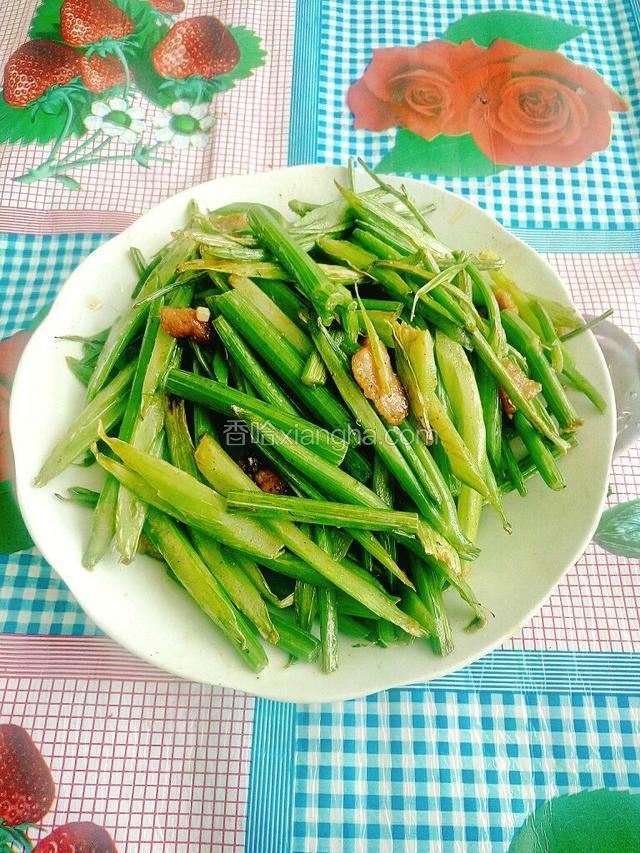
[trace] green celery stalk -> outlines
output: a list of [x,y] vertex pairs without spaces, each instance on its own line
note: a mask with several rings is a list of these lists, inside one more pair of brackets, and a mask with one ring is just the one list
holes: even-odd
[[277,610],[271,607],[271,617],[280,637],[277,646],[294,658],[308,662],[312,662],[317,659],[320,651],[320,644],[317,638],[307,631],[294,624]]
[[[391,473],[416,505],[420,514],[424,516],[430,523],[442,526],[442,519],[434,515],[433,508],[428,496],[396,444],[389,440],[388,430],[363,395],[361,390],[349,375],[326,330],[319,326],[311,332],[314,341],[343,399],[360,425],[374,438],[376,450],[389,469]],[[453,519],[449,519],[450,523],[442,533],[447,539],[454,536]],[[465,545],[471,549],[470,557],[474,550],[468,541]],[[464,547],[464,542],[456,542],[456,546]]]
[[304,325],[302,318],[309,313],[310,308],[309,303],[305,300],[295,291],[281,281],[259,280],[259,288],[278,306],[285,315],[297,325],[302,328]]
[[267,494],[250,490],[233,490],[227,494],[227,509],[262,518],[278,518],[300,523],[306,523],[342,527],[389,531],[399,530],[409,533],[417,532],[419,519],[416,513],[395,511],[388,509],[363,508],[349,504],[315,500],[291,496]]
[[[271,620],[267,609],[258,590],[247,576],[230,551],[223,552],[218,543],[198,530],[191,530],[191,538],[197,551],[205,564],[220,583],[234,604],[256,627],[263,638],[272,644],[276,644],[279,638]],[[199,479],[199,473],[194,456],[194,450],[188,428],[184,401],[175,401],[168,405],[165,420],[169,453],[172,463],[178,468],[193,477]]]
[[558,374],[562,373],[564,364],[562,344],[551,319],[544,305],[539,300],[530,300],[530,307],[534,314],[538,322],[541,334],[541,338],[547,350],[547,356],[549,359],[552,367]]
[[553,490],[562,490],[566,484],[563,476],[552,453],[539,435],[520,412],[516,411],[513,419],[514,425],[518,433],[540,473],[545,483]]
[[417,564],[415,572],[418,594],[422,603],[428,612],[434,625],[434,630],[431,636],[432,645],[436,654],[443,656],[450,654],[454,648],[451,627],[444,604],[442,593],[442,580],[432,569],[422,564]]
[[314,350],[309,356],[305,364],[301,377],[303,384],[311,386],[324,385],[328,375],[325,366],[316,350]]
[[294,349],[299,353],[302,358],[307,358],[313,351],[313,345],[307,334],[301,329],[297,323],[291,320],[263,290],[246,277],[231,275],[228,283],[238,292],[251,302],[255,307],[269,322],[274,329],[281,334]]
[[490,285],[483,277],[481,272],[472,264],[467,264],[466,270],[474,286],[474,292],[479,298],[480,303],[487,309],[488,334],[487,339],[499,359],[505,358],[506,352],[507,338],[501,320],[500,308],[494,293]]
[[[156,299],[150,307],[136,372],[125,418],[119,437],[141,450],[150,452],[156,438],[162,431],[164,424],[164,399],[157,389],[161,380],[176,352],[177,341],[160,326],[161,299]],[[115,544],[123,563],[130,563],[134,556],[143,527],[146,510],[145,504],[125,489],[118,489],[115,510]],[[169,300],[170,307],[186,307],[191,303],[195,285],[189,284],[172,294]]]
[[591,383],[580,372],[577,368],[574,361],[565,345],[561,344],[563,359],[563,376],[567,383],[585,395],[592,403],[598,411],[603,412],[606,410],[606,403],[603,397]]
[[[277,595],[270,588],[262,572],[254,560],[240,552],[231,552],[233,560],[251,582],[263,598],[278,607],[283,608],[290,606],[291,602],[291,596],[287,596],[283,599],[279,599]],[[227,553],[228,549],[222,548],[223,557]]]
[[509,438],[503,434],[502,443],[502,457],[507,474],[512,487],[516,489],[521,496],[527,496],[527,491],[526,484],[518,463],[514,455]]
[[[292,281],[292,277],[284,267],[271,261],[246,261],[220,258],[206,254],[202,259],[191,261],[181,265],[180,269],[184,271],[206,271],[270,281]],[[363,279],[356,271],[337,265],[319,263],[319,267],[331,281],[346,285],[354,284],[359,282]]]
[[297,416],[297,412],[287,397],[281,390],[254,356],[243,340],[221,315],[214,320],[214,326],[226,350],[235,361],[239,368],[254,387],[261,398],[272,405],[277,406],[290,415]]
[[543,353],[541,339],[522,319],[517,313],[511,310],[504,310],[502,314],[503,324],[507,334],[508,341],[525,356],[534,379],[541,383],[544,396],[552,413],[557,419],[561,427],[570,430],[574,429],[582,423],[566,394],[557,374]]
[[216,541],[197,530],[193,530],[191,535],[195,548],[203,562],[220,584],[236,607],[254,624],[263,638],[273,645],[277,645],[279,636],[260,593],[234,560],[228,549],[224,555]]
[[349,291],[343,286],[331,281],[318,265],[266,208],[260,205],[254,205],[249,212],[249,221],[255,235],[268,249],[294,278],[300,289],[313,305],[326,324],[331,322],[338,307],[351,304],[353,300]]
[[[248,519],[241,519],[226,512],[224,499],[212,489],[169,463],[138,450],[125,442],[104,436],[106,443],[122,460],[127,469],[123,472],[122,466],[102,454],[98,454],[98,462],[141,499],[184,521],[222,543],[257,556],[277,557],[282,547],[282,542],[262,525]],[[137,476],[128,476],[128,472]]]
[[499,399],[498,386],[495,379],[483,362],[479,362],[476,368],[476,375],[478,390],[481,402],[486,434],[486,447],[488,456],[494,469],[499,471],[501,467],[502,443],[502,407]]
[[503,363],[499,360],[480,331],[476,330],[470,333],[473,341],[475,352],[493,374],[497,381],[498,385],[504,389],[514,404],[525,416],[530,423],[545,437],[560,450],[566,452],[570,446],[567,440],[559,436],[539,412],[531,400],[526,398]]
[[337,607],[335,590],[330,588],[318,589],[322,667],[325,673],[330,673],[336,670],[338,666],[338,634],[340,622]]
[[67,356],[65,359],[67,365],[76,378],[86,387],[90,379],[94,365],[78,358]]
[[[145,320],[149,307],[149,303],[138,306],[132,306],[115,321],[110,330],[109,335],[100,354],[87,389],[87,396],[90,401],[105,384],[116,363]],[[187,237],[182,237],[174,243],[150,274],[140,292],[139,296],[145,297],[164,287],[175,274],[177,266],[191,255],[195,249],[194,241]]]
[[248,299],[238,292],[229,292],[215,298],[215,306],[225,318],[243,337],[248,345],[256,351],[272,370],[318,421],[332,430],[341,429],[345,434],[351,434],[351,419],[348,413],[332,393],[325,386],[309,387],[300,382],[306,361],[300,355],[270,324],[266,317]]
[[[443,381],[461,436],[473,459],[477,469],[486,473],[487,462],[486,447],[486,435],[480,398],[473,370],[462,348],[437,332],[435,347],[438,364]],[[476,538],[484,497],[490,495],[492,503],[498,511],[506,524],[498,489],[490,489],[491,484],[486,482],[482,493],[466,485],[462,488],[458,501],[458,515],[462,529],[473,542]]]
[[[329,469],[322,468],[317,459],[305,453],[295,453],[296,448],[289,447],[290,452],[281,444],[276,451],[269,445],[262,443],[261,451],[283,475],[291,487],[299,494],[315,500],[322,500],[325,495],[302,474],[309,473],[314,476],[316,484],[324,485],[328,495],[349,495],[349,488],[355,486],[357,490],[364,488],[359,481],[334,466]],[[354,538],[373,559],[377,560],[393,576],[397,577],[404,583],[412,586],[411,582],[397,563],[394,555],[395,547],[391,539],[392,549],[381,543],[371,532],[355,529],[341,531],[349,537],[344,554]],[[288,459],[295,459],[298,469],[289,463]],[[341,561],[334,552],[334,559]],[[287,459],[281,454],[287,454]]]
[[257,673],[267,665],[267,656],[261,645],[240,614],[234,607],[219,584],[204,564],[182,531],[165,515],[151,507],[146,518],[145,531],[182,585],[195,602],[220,629],[249,667]]
[[90,401],[52,450],[34,480],[34,486],[39,487],[44,486],[63,471],[75,460],[85,454],[97,439],[100,425],[108,429],[117,424],[124,414],[126,408],[128,390],[135,372],[136,362],[131,362],[120,371],[113,380]]
[[[411,634],[421,636],[424,632],[415,621],[401,613],[389,596],[370,583],[334,560],[290,522],[279,522],[271,521],[270,525],[283,540],[289,549],[332,583],[381,617],[398,625]],[[220,488],[223,480],[227,485],[227,492],[233,488],[258,488],[253,483],[209,436],[205,436],[196,450],[196,462],[205,478]]]
[[[115,543],[122,562],[128,564],[133,559],[144,524],[146,509],[145,503],[127,489],[120,488],[118,492],[115,509]],[[161,435],[164,424],[164,404],[161,398],[157,397],[138,420],[132,431],[130,441],[131,446],[151,455],[158,455],[153,449],[157,438]]]
[[330,433],[325,429],[298,416],[294,417],[276,407],[215,381],[204,378],[183,370],[171,369],[167,374],[164,391],[211,409],[221,414],[234,417],[234,407],[240,407],[260,415],[288,433],[299,437],[308,446],[314,448],[319,455],[337,464],[341,463],[345,456],[347,444],[343,439]]

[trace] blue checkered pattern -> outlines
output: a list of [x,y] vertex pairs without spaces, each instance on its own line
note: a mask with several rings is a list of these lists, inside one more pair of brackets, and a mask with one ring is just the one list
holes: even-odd
[[[79,262],[108,238],[104,235],[70,235],[42,236],[1,234],[0,239],[0,340],[27,326],[42,309],[51,302],[60,287]],[[42,558],[34,552],[28,551],[20,554],[0,555],[0,632],[30,634],[98,634],[98,630],[83,612],[65,585]]]
[[72,271],[82,260],[109,237],[105,235],[57,235],[49,236],[0,234],[0,339],[11,336],[15,332],[27,326],[44,306],[49,304]]
[[343,704],[311,706],[298,710],[296,725],[296,764],[292,849],[299,853],[374,853],[391,850],[490,853],[506,850],[517,828],[540,802],[558,795],[604,787],[640,791],[638,723],[640,696],[462,690],[416,688],[395,690]]
[[26,551],[18,554],[0,556],[0,633],[21,634],[76,635],[100,635],[101,633],[80,607],[65,584],[36,551]]
[[[478,203],[508,226],[521,228],[588,229],[632,229],[640,226],[639,201],[640,175],[637,150],[640,98],[636,81],[638,28],[629,5],[620,0],[597,4],[587,0],[518,0],[518,10],[537,13],[586,27],[588,32],[563,46],[563,52],[572,60],[586,65],[600,73],[629,103],[631,112],[615,115],[611,147],[573,169],[539,168],[512,168],[488,178],[432,179],[437,183]],[[376,133],[352,130],[352,118],[345,104],[346,90],[363,73],[375,47],[414,44],[441,36],[450,24],[464,15],[495,9],[493,0],[446,0],[436,3],[392,0],[314,0],[319,7],[321,47],[316,80],[308,81],[309,101],[318,100],[318,115],[306,131],[315,139],[315,157],[320,162],[343,164],[350,155],[358,155],[376,165],[393,145],[395,131]],[[290,140],[308,152],[309,140]]]

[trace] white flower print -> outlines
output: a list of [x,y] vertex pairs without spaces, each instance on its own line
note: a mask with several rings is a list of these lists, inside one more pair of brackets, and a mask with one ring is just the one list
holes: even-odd
[[214,123],[214,118],[208,113],[208,106],[204,104],[192,105],[185,101],[178,101],[171,105],[170,109],[161,113],[154,118],[154,140],[159,143],[170,145],[176,149],[199,148],[206,148],[210,142],[210,136],[209,132]]
[[114,97],[106,101],[97,101],[92,105],[91,113],[84,121],[86,128],[91,131],[99,130],[109,136],[118,138],[128,144],[135,144],[146,126],[143,120],[144,112],[141,108],[129,105],[123,98]]

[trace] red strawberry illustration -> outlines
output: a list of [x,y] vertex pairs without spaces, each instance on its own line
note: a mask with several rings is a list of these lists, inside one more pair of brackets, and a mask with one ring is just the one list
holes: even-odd
[[11,724],[2,724],[0,728],[0,816],[7,826],[18,826],[25,823],[39,823],[51,807],[55,793],[55,787],[48,767],[38,749],[27,732],[22,727]]
[[108,0],[64,0],[60,12],[60,28],[62,37],[68,44],[76,46],[84,46],[92,44],[106,38],[122,39],[134,32],[134,23],[128,15]]
[[9,105],[21,108],[36,100],[54,85],[65,85],[80,73],[79,69],[80,57],[72,48],[67,45],[47,40],[33,40],[22,45],[9,57],[4,70],[3,97]]
[[168,13],[177,14],[183,11],[186,7],[183,0],[150,0],[151,3],[155,8],[164,13]]
[[91,57],[83,56],[80,61],[80,68],[83,82],[90,91],[98,93],[117,85],[123,85],[125,81],[125,72],[118,58],[112,56],[102,57],[94,53]]
[[117,853],[117,849],[112,839],[105,829],[91,822],[81,821],[66,824],[53,830],[48,836],[38,842],[32,853]]
[[237,43],[229,31],[220,20],[212,16],[199,16],[176,23],[152,51],[152,60],[155,70],[162,76],[182,79],[197,75],[207,79],[230,71],[238,64],[240,53]]

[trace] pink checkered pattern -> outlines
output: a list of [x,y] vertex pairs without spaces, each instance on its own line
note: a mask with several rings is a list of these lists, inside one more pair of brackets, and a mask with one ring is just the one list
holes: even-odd
[[[504,647],[519,649],[569,650],[599,652],[640,651],[640,571],[638,562],[604,552],[592,544],[534,618]],[[587,314],[596,315],[610,307],[614,307],[613,321],[627,332],[636,342],[640,342],[640,289],[639,284],[640,254],[551,254],[546,258],[570,287],[575,304]],[[611,482],[611,502],[616,503],[638,498],[640,494],[640,447],[636,445],[614,461]]]
[[[218,853],[244,850],[248,783],[254,700],[244,694],[170,679],[124,654],[120,677],[105,677],[101,670],[109,671],[112,642],[94,639],[88,643],[93,650],[92,662],[84,665],[84,676],[77,671],[88,641],[14,638],[0,638],[3,678],[0,684],[0,722],[10,721],[23,727],[30,733],[50,768],[58,791],[53,810],[43,821],[42,835],[67,822],[88,819],[108,829],[120,851],[210,851]],[[47,657],[69,665],[76,675],[47,677],[26,674],[23,665],[44,672]]]
[[[226,174],[259,172],[286,165],[295,6],[294,0],[281,0],[277,3],[255,3],[242,0],[189,0],[188,9],[182,17],[213,13],[226,23],[245,27],[259,34],[267,54],[266,62],[251,78],[240,81],[233,90],[218,96],[211,109],[217,118],[210,147],[203,150],[176,151],[170,148],[160,149],[167,162],[155,161],[148,170],[130,161],[98,164],[71,173],[82,183],[83,191],[70,191],[54,180],[27,185],[15,183],[12,178],[22,174],[43,161],[50,146],[31,145],[26,148],[17,144],[0,146],[0,171],[4,179],[0,186],[0,230],[51,233],[80,230],[100,233],[122,230],[152,205],[190,186]],[[32,15],[37,5],[36,1],[10,0],[0,7],[0,68],[6,59],[26,38]],[[140,97],[136,103],[145,109],[147,124],[159,109]],[[114,140],[101,154],[120,154],[131,149]],[[62,146],[63,155],[77,145],[77,139]]]

